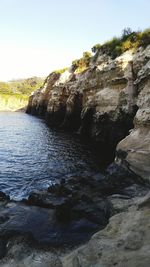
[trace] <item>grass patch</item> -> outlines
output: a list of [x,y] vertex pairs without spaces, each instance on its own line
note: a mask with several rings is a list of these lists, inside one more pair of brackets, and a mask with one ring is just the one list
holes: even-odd
[[72,60],[72,67],[73,71],[75,71],[77,73],[83,72],[85,70],[89,67],[90,60],[92,56],[93,55],[89,52],[84,52],[82,58],[74,60],[73,62]]

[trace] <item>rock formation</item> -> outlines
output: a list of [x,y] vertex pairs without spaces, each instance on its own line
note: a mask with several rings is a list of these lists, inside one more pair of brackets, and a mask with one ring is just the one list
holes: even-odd
[[[71,177],[67,180],[63,179],[60,183],[50,186],[47,191],[32,192],[27,200],[16,202],[0,191],[0,266],[21,267],[31,266],[36,267],[113,267],[149,267],[150,261],[149,251],[150,247],[149,241],[150,237],[150,201],[149,186],[144,184],[143,180],[150,180],[150,83],[149,79],[150,69],[150,46],[144,49],[140,48],[135,52],[129,50],[115,59],[111,59],[108,55],[100,53],[91,59],[90,65],[85,71],[78,73],[71,68],[63,73],[53,72],[46,79],[43,87],[33,93],[29,101],[27,112],[44,118],[50,126],[70,131],[75,131],[93,141],[96,145],[98,150],[102,150],[103,156],[110,154],[110,161],[112,161],[116,150],[115,162],[110,165],[104,174],[93,177]],[[85,242],[88,238],[89,242],[75,249],[71,246]],[[90,238],[97,230],[98,232]]]
[[[89,68],[78,74],[71,69],[60,75],[55,73],[50,74],[45,82],[44,87],[35,92],[31,97],[28,105],[27,112],[33,114],[44,117],[49,125],[55,127],[67,130],[75,131],[82,135],[87,137],[96,143],[97,149],[103,151],[103,157],[105,153],[110,155],[110,162],[115,157],[115,162],[107,170],[108,174],[101,183],[98,190],[103,191],[107,196],[107,200],[111,203],[115,215],[111,217],[106,228],[93,235],[89,242],[74,250],[57,255],[58,267],[110,267],[114,266],[119,267],[148,267],[150,263],[149,251],[150,249],[149,241],[150,235],[149,227],[150,219],[149,213],[150,203],[150,197],[149,192],[144,198],[142,191],[133,181],[147,181],[149,184],[150,176],[150,71],[150,46],[144,49],[140,47],[134,52],[129,50],[115,59],[111,59],[108,55],[100,53],[91,59]],[[119,184],[119,191],[116,190]]]
[[[49,225],[52,218],[51,210],[47,209],[40,209],[36,207],[30,207],[20,203],[9,202],[8,197],[2,194],[3,200],[0,204],[1,212],[0,223],[2,226],[3,230],[0,234],[0,266],[3,267],[9,266],[10,267],[38,267],[42,266],[47,267],[110,267],[114,266],[119,267],[149,267],[150,257],[149,253],[150,247],[149,238],[150,240],[150,229],[149,225],[150,221],[150,193],[143,197],[127,198],[122,198],[122,196],[114,195],[111,197],[111,201],[115,209],[120,209],[120,213],[116,214],[110,218],[109,223],[106,228],[93,235],[88,243],[76,249],[61,247],[56,248],[48,246],[44,246],[41,248],[40,244],[34,241],[32,234],[40,239],[43,233],[47,234],[48,229],[43,222]],[[37,224],[38,215],[40,219],[40,223]],[[51,238],[55,238],[55,234],[52,234]],[[48,235],[44,241],[51,237]],[[9,209],[10,211],[9,216],[7,215]],[[44,222],[43,220],[46,215],[46,219]],[[58,235],[60,234],[58,230]]]
[[148,194],[147,196],[141,199],[134,199],[136,205],[132,206],[128,210],[116,215],[111,218],[109,223],[105,229],[95,234],[89,242],[88,244],[83,246],[66,256],[62,257],[62,267],[101,267],[110,267],[114,266],[119,267],[148,267],[150,262],[150,257],[149,253],[150,245],[149,241],[150,235],[149,227],[150,219],[149,206],[150,208],[150,195]]
[[[139,89],[140,87],[140,83],[142,83],[142,87],[143,87],[139,94],[137,102],[137,104],[139,108],[134,119],[134,128],[131,132],[129,136],[128,136],[118,144],[117,149],[117,151],[122,151],[126,152],[126,156],[120,160],[123,162],[121,163],[126,165],[127,164],[129,168],[140,176],[145,179],[150,180],[150,81],[148,78],[147,74],[143,76],[141,80],[137,80],[137,84],[139,81]],[[149,65],[149,70],[150,68],[150,63]]]
[[129,50],[115,59],[111,59],[108,55],[101,53],[91,59],[89,67],[85,71],[78,73],[71,68],[61,74],[53,72],[47,78],[42,88],[34,92],[29,101],[27,112],[36,115],[44,117],[50,126],[77,132],[89,138],[96,144],[96,149],[103,152],[103,158],[105,154],[110,163],[114,159],[115,151],[117,143],[116,160],[117,164],[122,164],[140,176],[145,179],[150,179],[150,111],[149,107],[150,101],[150,84],[149,80],[150,70],[150,45],[145,48],[138,48],[136,52]]

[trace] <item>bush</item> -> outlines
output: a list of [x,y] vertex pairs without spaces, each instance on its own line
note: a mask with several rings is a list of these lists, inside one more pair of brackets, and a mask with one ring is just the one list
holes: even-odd
[[11,89],[9,85],[7,84],[9,83],[1,82],[0,83],[0,93],[6,94],[4,93],[10,93],[11,91]]
[[77,59],[73,61],[72,62],[72,67],[74,71],[75,69],[77,73],[79,73],[83,71],[87,68],[89,67],[90,60],[92,56],[91,53],[86,51],[87,52],[83,52],[83,57],[79,59]]
[[99,52],[103,54],[104,53],[112,57],[112,59],[116,58],[116,57],[121,55],[124,52],[130,49],[136,49],[141,46],[145,48],[150,44],[150,29],[146,29],[144,32],[138,31],[137,32],[133,31],[129,28],[125,28],[122,33],[121,37],[115,37],[109,41],[106,42],[102,45],[98,44],[94,46],[91,48],[92,52],[97,53]]
[[68,70],[67,66],[66,68],[60,69],[53,71],[53,73],[60,74],[64,73],[67,69]]
[[128,27],[129,28],[124,28],[122,32],[121,40],[124,41],[126,41],[131,34],[133,33],[132,29]]
[[94,45],[91,49],[92,52],[94,53],[98,52],[101,47],[101,44],[97,43],[99,44]]
[[150,29],[147,29],[141,33],[140,41],[140,45],[145,48],[150,44]]

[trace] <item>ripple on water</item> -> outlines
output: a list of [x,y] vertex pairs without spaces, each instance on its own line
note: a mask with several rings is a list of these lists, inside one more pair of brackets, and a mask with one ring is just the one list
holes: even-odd
[[0,189],[1,190],[9,194],[13,199],[20,199],[28,196],[30,192],[34,190],[47,188],[47,186],[63,177],[82,175],[85,171],[94,173],[98,171],[95,161],[95,159],[90,150],[86,145],[81,143],[78,137],[74,137],[64,133],[55,131],[48,128],[44,121],[35,117],[22,113],[17,113],[1,112],[0,115]]

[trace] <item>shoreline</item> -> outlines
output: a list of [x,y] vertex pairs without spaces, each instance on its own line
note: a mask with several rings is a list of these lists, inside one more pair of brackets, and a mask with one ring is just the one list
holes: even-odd
[[[34,192],[30,194],[27,200],[17,201],[10,200],[9,197],[0,192],[0,209],[1,213],[0,220],[0,231],[1,241],[0,246],[3,248],[0,253],[0,267],[2,262],[9,262],[9,254],[18,249],[19,244],[22,257],[21,261],[28,256],[26,249],[29,254],[35,253],[39,253],[45,257],[45,252],[50,261],[52,255],[61,262],[62,255],[64,257],[82,245],[87,244],[93,234],[99,232],[103,231],[115,214],[119,214],[126,211],[134,205],[134,199],[145,196],[150,189],[145,185],[135,182],[135,178],[125,170],[115,165],[110,168],[106,177],[102,180],[97,177],[92,177],[88,180],[87,177],[71,177],[67,180],[62,179],[59,184],[52,185],[47,190],[43,191]],[[12,256],[17,265],[17,255],[13,252]],[[116,189],[116,183],[120,186]],[[46,259],[43,259],[45,265]],[[10,245],[7,247],[8,242]]]

